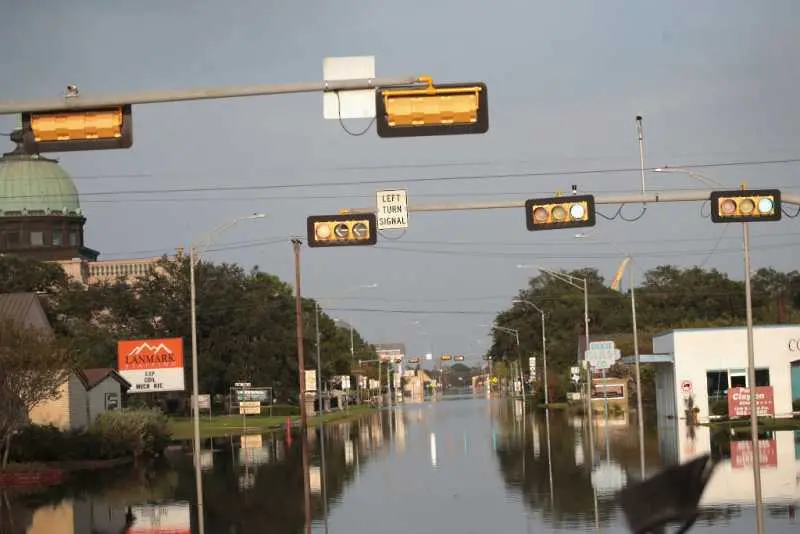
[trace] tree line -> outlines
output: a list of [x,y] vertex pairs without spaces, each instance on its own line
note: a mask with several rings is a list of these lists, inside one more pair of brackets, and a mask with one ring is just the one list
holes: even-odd
[[[652,354],[652,336],[670,329],[696,327],[714,327],[744,325],[746,318],[744,282],[732,279],[718,270],[698,267],[685,268],[663,265],[645,272],[643,282],[635,288],[639,349],[641,354]],[[570,388],[568,370],[578,360],[578,338],[584,334],[584,294],[548,272],[529,279],[527,286],[519,290],[515,300],[527,300],[537,305],[546,315],[547,357],[551,399],[563,399]],[[561,273],[587,281],[591,339],[601,336],[614,340],[624,356],[634,354],[630,289],[622,292],[610,288],[596,269],[586,268]],[[755,325],[800,322],[800,275],[799,271],[781,272],[771,268],[762,268],[752,274],[753,317]],[[539,312],[525,303],[518,302],[496,314],[495,325],[519,330],[519,350],[513,336],[495,329],[488,356],[497,361],[517,361],[521,355],[526,367],[528,356],[537,356],[541,361],[542,345],[541,319]],[[612,376],[628,376],[628,369],[618,365],[612,368]],[[652,369],[643,370],[643,382],[652,381]],[[647,387],[642,400],[649,400],[646,395],[653,395],[653,387]]]
[[[191,354],[189,258],[184,255],[174,259],[163,258],[145,274],[129,280],[122,279],[87,286],[70,279],[59,265],[9,256],[0,258],[0,293],[37,292],[55,332],[54,342],[70,359],[70,365],[86,367],[116,367],[117,340],[180,337],[184,339],[186,377],[191,376]],[[202,393],[225,394],[234,382],[245,380],[256,386],[273,386],[276,400],[296,402],[298,383],[298,369],[296,339],[295,299],[293,287],[273,275],[260,271],[257,266],[248,271],[235,264],[201,262],[195,265],[199,382]],[[322,378],[351,373],[350,329],[339,325],[320,308],[319,320]],[[307,368],[316,368],[316,300],[304,298],[302,304],[304,319],[303,337]],[[354,360],[375,360],[375,349],[353,329]],[[367,375],[376,372],[365,365]]]

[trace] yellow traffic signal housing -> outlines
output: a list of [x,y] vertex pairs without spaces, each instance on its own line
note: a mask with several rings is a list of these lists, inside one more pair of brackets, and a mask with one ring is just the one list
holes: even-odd
[[583,227],[590,227],[596,224],[595,204],[594,195],[569,195],[565,196],[527,200],[525,204],[526,221],[527,229],[531,231]]
[[488,131],[489,124],[487,87],[484,82],[435,84],[429,79],[428,85],[423,87],[417,85],[381,88],[376,90],[377,135],[384,138],[401,137],[443,135],[482,134]]
[[452,359],[451,355],[447,354],[442,354],[440,358],[442,362],[443,361],[449,361]]
[[418,359],[420,358],[410,358],[408,361],[409,364],[418,364],[420,360]]
[[126,149],[131,147],[133,142],[131,105],[123,105],[109,108],[43,112],[27,112],[22,114],[23,143],[26,150],[31,153],[61,152],[110,149]]
[[454,361],[462,361],[464,360],[464,356],[462,355],[456,355],[454,359]]
[[375,245],[377,241],[377,230],[376,215],[372,213],[362,214],[316,215],[307,217],[307,230],[308,246],[313,247]]
[[773,189],[713,191],[710,196],[712,221],[716,223],[766,221],[780,221],[782,215],[780,190]]

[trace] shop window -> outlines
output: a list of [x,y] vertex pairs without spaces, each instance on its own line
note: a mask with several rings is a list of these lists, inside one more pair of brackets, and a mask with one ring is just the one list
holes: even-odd
[[732,369],[729,371],[730,379],[730,388],[747,387],[747,373],[745,369]]
[[31,231],[29,235],[30,237],[30,245],[36,247],[40,247],[44,245],[43,231]]
[[770,375],[768,367],[767,369],[755,369],[755,377],[756,387],[769,386],[770,384]]
[[728,388],[728,383],[729,379],[727,370],[711,370],[707,372],[707,393],[709,398],[714,398],[724,396],[726,395]]

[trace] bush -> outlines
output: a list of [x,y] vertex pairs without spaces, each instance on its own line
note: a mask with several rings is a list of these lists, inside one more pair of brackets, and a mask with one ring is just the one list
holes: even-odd
[[97,453],[101,445],[96,437],[81,431],[63,431],[52,425],[28,425],[12,437],[9,460],[15,462],[48,462],[81,460],[97,458]]
[[160,455],[167,445],[171,437],[167,418],[161,411],[153,409],[104,411],[89,428],[88,434],[96,437],[100,444],[100,455],[104,458],[113,458],[131,455],[135,458]]

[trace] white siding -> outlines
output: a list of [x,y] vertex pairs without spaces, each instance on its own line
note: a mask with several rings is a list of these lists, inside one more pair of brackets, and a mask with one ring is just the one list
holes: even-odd
[[655,381],[657,414],[659,420],[678,417],[678,408],[676,404],[675,389],[675,377],[673,365],[668,364],[656,365]]
[[[746,369],[748,365],[746,327],[733,328],[676,330],[669,335],[673,340],[654,338],[654,353],[656,349],[656,340],[660,341],[659,348],[670,342],[674,345],[675,379],[673,387],[675,398],[680,407],[684,400],[679,386],[684,379],[692,382],[695,405],[700,409],[699,418],[704,421],[709,417],[706,371],[711,370]],[[770,384],[774,390],[776,416],[790,415],[792,411],[791,376],[790,362],[798,357],[798,353],[789,351],[789,340],[800,338],[800,326],[796,325],[760,326],[754,329],[754,352],[756,369],[769,368]]]
[[121,387],[119,383],[109,376],[90,390],[88,394],[89,415],[91,422],[99,415],[105,411],[105,393],[117,393],[118,407],[121,402]]
[[653,337],[652,343],[653,345],[653,354],[674,354],[674,349],[673,332],[670,332]]
[[69,393],[68,414],[70,428],[75,429],[85,429],[88,425],[89,419],[88,415],[87,394],[82,382],[74,374],[69,377]]

